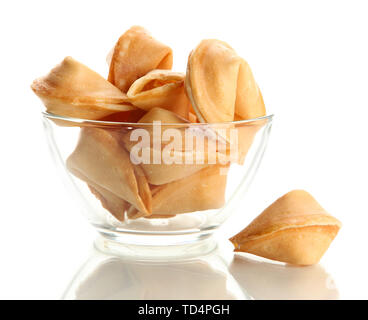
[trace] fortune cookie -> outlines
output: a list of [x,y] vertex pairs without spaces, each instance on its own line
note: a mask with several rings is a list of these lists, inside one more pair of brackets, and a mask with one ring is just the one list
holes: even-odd
[[102,118],[117,112],[126,112],[137,109],[128,103],[127,97],[117,88],[98,74],[79,62],[70,57],[66,57],[61,63],[49,72],[49,74],[34,81],[31,86],[32,89],[45,105],[48,112],[57,115],[84,119],[95,120]]
[[[188,120],[183,119],[176,114],[170,111],[160,108],[155,107],[151,109],[137,121],[135,128],[139,129],[143,129],[146,134],[147,132],[149,139],[149,143],[146,147],[152,148],[157,143],[162,144],[166,144],[170,142],[164,140],[163,135],[166,129],[179,129],[187,124]],[[132,132],[129,133],[122,136],[121,135],[121,139],[124,143],[125,148],[130,152],[133,147],[137,144],[137,140],[132,140],[131,137]],[[155,122],[157,125],[155,135],[154,132],[154,126],[151,125]],[[180,130],[180,137],[185,136]],[[165,125],[170,124],[169,126],[160,126],[160,124]]]
[[92,187],[99,186],[114,194],[116,196],[128,202],[145,214],[151,214],[151,193],[147,181],[141,168],[132,164],[128,153],[121,146],[115,138],[111,131],[97,128],[82,128],[81,135],[76,148],[66,161],[68,170],[80,178],[86,177],[88,179],[87,183],[92,182]]
[[[172,112],[159,108],[153,108],[137,122],[137,130],[143,130],[149,140],[146,146],[143,141],[138,142],[131,138],[135,135],[135,130],[124,134],[118,137],[126,149],[130,152],[131,158],[138,160],[139,164],[142,168],[146,176],[149,183],[155,185],[160,185],[184,178],[210,165],[214,165],[219,163],[226,164],[227,160],[226,149],[223,154],[216,150],[216,140],[212,141],[213,145],[212,150],[208,145],[210,139],[202,132],[204,128],[198,128],[189,132],[185,132],[185,126],[181,129],[181,125],[189,123]],[[152,123],[155,121],[160,121],[164,124],[171,124],[168,126],[160,126],[158,134],[154,134],[154,129],[150,126],[145,126],[139,127],[139,123]],[[175,135],[174,141],[164,139],[169,130],[174,131]],[[197,148],[198,138],[202,133],[203,146]],[[192,140],[192,146],[186,145],[186,133]],[[138,155],[141,155],[141,159],[138,159]]]
[[[217,123],[254,119],[265,115],[265,107],[261,93],[256,83],[251,70],[247,62],[237,55],[234,49],[224,42],[218,40],[210,39],[208,40],[203,40],[191,53],[188,59],[187,71],[185,83],[186,91],[195,112],[200,122]],[[238,164],[243,164],[246,155],[253,141],[255,135],[262,126],[258,124],[253,125],[249,128],[245,128],[248,124],[244,124],[236,127],[238,131],[238,141],[237,145],[239,156],[237,160]]]
[[188,96],[198,118],[201,122],[216,123],[233,121],[236,115],[241,119],[245,120],[260,117],[265,115],[265,108],[262,96],[247,62],[238,56],[233,48],[226,43],[218,40],[210,39],[208,40],[203,40],[191,53],[188,59],[187,72],[185,84]]
[[[229,148],[229,145],[227,144],[225,139],[222,139],[211,126],[189,126],[190,122],[186,119],[185,119],[170,111],[160,108],[153,108],[143,116],[137,123],[142,124],[158,122],[164,125],[160,130],[160,136],[158,137],[163,145],[170,143],[167,139],[163,139],[163,135],[165,134],[166,130],[175,129],[180,130],[180,136],[182,137],[181,146],[182,146],[181,151],[189,151],[196,148],[197,141],[194,139],[192,148],[186,147],[185,134],[185,130],[188,129],[193,136],[199,137],[203,137],[204,143],[204,150],[207,150],[209,141],[213,142],[217,142],[216,151],[224,149]],[[152,127],[145,127],[152,135]],[[151,140],[151,146],[153,146],[153,142],[155,137]],[[229,126],[225,124],[224,127],[228,128]]]
[[139,26],[133,26],[120,37],[114,48],[111,59],[108,80],[123,92],[126,93],[134,81],[155,69],[171,69],[173,60],[172,50],[168,47],[155,39],[143,28]]
[[183,73],[175,72],[168,70],[153,70],[137,80],[132,84],[127,93],[129,100],[133,105],[145,110],[149,110],[155,107],[163,108],[171,111],[188,120],[190,104],[184,89],[184,80],[185,76]]
[[[228,166],[215,165],[203,169],[190,176],[161,186],[156,186],[152,188],[152,214],[157,215],[162,217],[167,215],[169,216],[177,214],[208,210],[221,208],[225,202],[225,195],[227,175]],[[129,218],[138,218],[144,215],[135,208],[131,207],[127,213]]]
[[327,213],[311,195],[305,191],[301,190],[294,190],[281,197],[266,209],[243,230],[229,240],[235,245],[235,251],[247,252],[270,259],[297,265],[310,265],[318,263],[321,258],[340,229],[341,223],[335,218]]

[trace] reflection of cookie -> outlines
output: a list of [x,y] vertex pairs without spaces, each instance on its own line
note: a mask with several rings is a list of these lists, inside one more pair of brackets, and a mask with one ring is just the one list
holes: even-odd
[[302,190],[294,190],[281,197],[261,213],[251,224],[238,234],[229,240],[235,245],[235,251],[239,251],[251,253],[260,256],[271,259],[299,265],[309,265],[317,263],[325,252],[341,227],[341,223],[335,218],[327,213],[310,194]]
[[265,107],[261,93],[255,81],[250,68],[246,61],[239,57],[234,50],[227,43],[217,40],[211,39],[209,40],[203,40],[191,53],[188,60],[186,80],[185,82],[187,93],[198,118],[201,122],[216,123],[233,121],[236,116],[242,120],[257,118],[265,115]]
[[122,91],[126,93],[133,82],[146,74],[150,71],[156,69],[171,69],[173,60],[172,49],[153,38],[144,28],[137,26],[133,26],[121,36],[115,46],[110,65],[108,80]]
[[155,107],[163,108],[169,110],[186,119],[188,119],[189,113],[190,103],[185,93],[184,86],[184,81],[185,75],[182,73],[175,72],[168,70],[153,70],[144,76],[138,79],[132,84],[127,93],[128,98],[133,105],[145,110],[149,110]]
[[66,57],[60,64],[50,71],[50,73],[44,77],[37,79],[33,82],[31,87],[36,94],[40,97],[49,112],[55,115],[94,120],[110,115],[117,112],[124,112],[137,109],[128,104],[128,99],[121,91],[98,74],[79,62],[70,57]]

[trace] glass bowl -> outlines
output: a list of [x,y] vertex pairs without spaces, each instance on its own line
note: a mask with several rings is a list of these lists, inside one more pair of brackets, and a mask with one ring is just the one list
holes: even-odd
[[202,247],[210,241],[198,241],[208,239],[237,208],[244,207],[246,191],[258,168],[264,153],[272,124],[273,115],[255,119],[216,124],[198,123],[162,123],[158,120],[151,123],[134,123],[78,119],[58,116],[44,112],[43,123],[52,155],[72,196],[76,199],[88,220],[98,231],[104,240],[99,242],[100,248],[117,248],[121,243],[133,253],[136,246],[148,248],[148,252],[160,255],[164,247],[168,255],[170,246],[178,246],[193,245],[187,252],[193,252],[200,242]]
[[66,300],[248,300],[252,298],[247,294],[246,287],[242,287],[230,272],[228,267],[230,263],[226,253],[228,249],[221,246],[207,254],[197,256],[189,259],[178,257],[174,259],[161,261],[156,259],[143,261],[124,256],[114,255],[94,249],[90,253],[88,258],[72,279],[64,293],[62,298]]

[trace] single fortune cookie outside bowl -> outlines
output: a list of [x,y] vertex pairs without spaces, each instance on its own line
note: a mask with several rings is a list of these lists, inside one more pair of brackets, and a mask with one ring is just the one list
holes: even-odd
[[235,245],[235,251],[246,252],[266,258],[296,265],[312,265],[318,263],[321,258],[328,248],[341,227],[341,222],[326,212],[312,196],[308,192],[301,190],[294,190],[281,197],[266,209],[242,231],[229,240]]

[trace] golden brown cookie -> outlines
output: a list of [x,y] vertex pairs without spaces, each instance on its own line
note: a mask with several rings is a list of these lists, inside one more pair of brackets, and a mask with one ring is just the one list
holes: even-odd
[[[216,151],[217,147],[215,137],[204,136],[203,128],[197,128],[190,137],[193,141],[192,146],[187,145],[186,136],[187,132],[185,131],[188,121],[181,118],[172,112],[159,108],[153,108],[137,122],[137,130],[142,130],[148,140],[147,146],[142,142],[132,138],[136,134],[135,130],[122,134],[117,138],[131,154],[131,158],[138,160],[144,160],[139,162],[146,176],[149,183],[155,185],[160,185],[184,178],[210,165],[214,165],[220,163],[224,164],[228,162],[225,148],[223,153]],[[160,132],[158,135],[153,134],[153,130],[152,126],[145,126],[139,127],[139,123],[153,123],[155,120],[170,126],[162,126],[159,128]],[[166,134],[171,130],[175,132],[176,140],[171,140],[165,139]],[[203,139],[203,147],[200,148],[198,137]],[[213,149],[209,148],[208,143],[212,139]],[[138,159],[135,155],[139,155],[142,159]]]
[[[208,210],[221,208],[225,203],[225,195],[228,166],[224,166],[216,165],[205,168],[188,177],[160,186],[155,186],[152,190],[152,214],[160,216],[169,216],[177,214]],[[128,210],[128,218],[138,218],[144,215],[134,208]]]
[[31,86],[32,89],[45,105],[48,112],[57,115],[78,118],[94,120],[102,118],[117,112],[126,112],[137,109],[129,104],[127,96],[101,76],[84,65],[70,57],[66,57],[61,63],[49,72],[49,74],[34,81]]
[[[238,56],[234,49],[225,42],[213,39],[208,39],[202,41],[191,53],[188,59],[187,71],[185,83],[186,91],[195,112],[200,122],[218,123],[252,119],[264,116],[266,114],[265,107],[261,93],[248,64],[245,60]],[[254,136],[261,126],[253,125],[249,127],[244,127],[247,125],[236,125],[233,129],[238,130],[238,141],[237,145],[239,157],[236,161],[240,164],[243,164],[246,155],[253,141]]]
[[261,117],[265,115],[265,108],[262,96],[247,62],[238,56],[234,49],[230,47],[227,43],[213,39],[208,39],[202,41],[191,53],[188,59],[187,72],[185,84],[188,96],[190,100],[198,118],[201,122],[216,123],[233,121],[236,116],[244,120]]
[[125,151],[109,130],[94,128],[82,128],[81,135],[76,148],[66,161],[67,168],[78,177],[85,176],[89,181],[93,182],[93,186],[98,185],[131,204],[147,215],[151,213],[151,193],[146,179],[141,169],[131,163],[129,153]]
[[150,71],[156,69],[171,69],[173,60],[172,50],[168,47],[155,39],[143,28],[139,26],[133,26],[120,37],[114,48],[110,64],[108,80],[123,92],[126,93],[133,82],[146,74]]
[[266,209],[247,227],[235,236],[229,240],[235,245],[235,251],[247,252],[270,259],[298,265],[309,265],[318,263],[321,258],[340,229],[341,223],[335,218],[327,213],[311,195],[305,191],[301,190],[295,190],[286,194],[273,203]]
[[185,75],[182,73],[175,72],[168,70],[153,70],[135,81],[128,90],[127,95],[131,103],[135,106],[147,111],[155,107],[163,108],[169,110],[186,119],[188,119],[189,113],[190,103],[185,93],[184,86],[184,81]]

